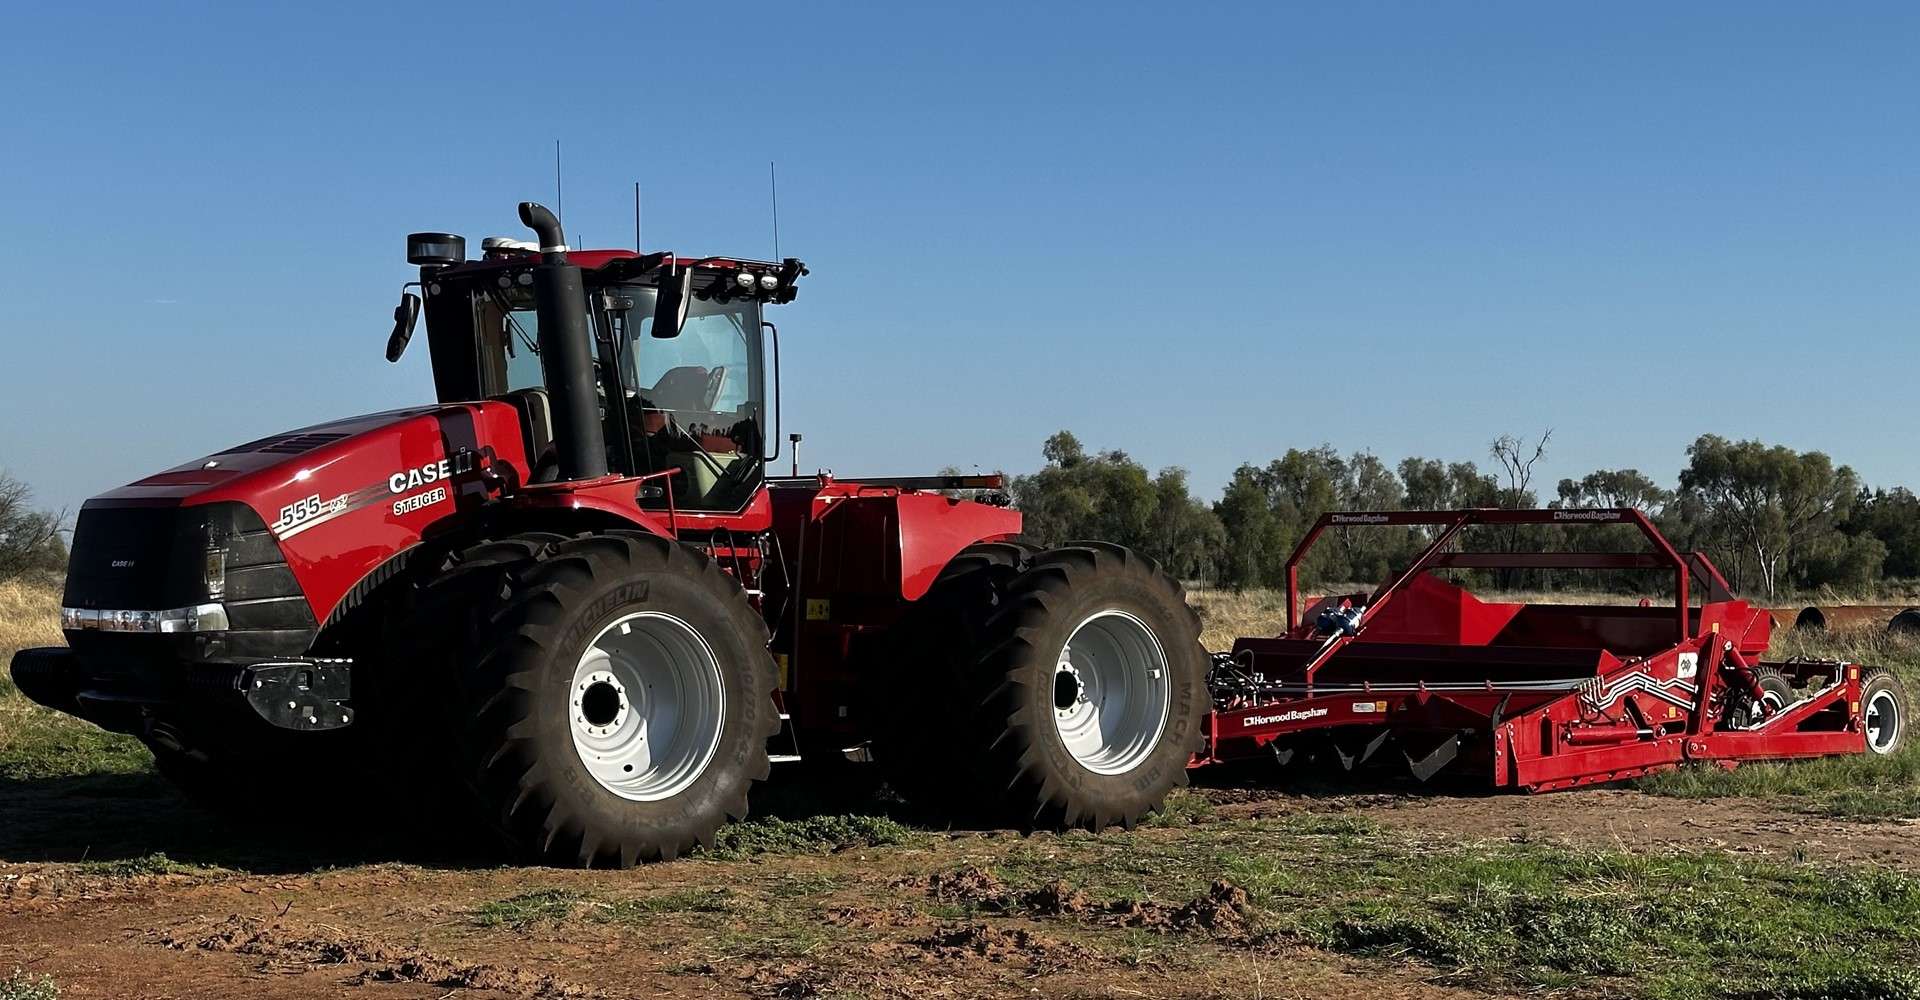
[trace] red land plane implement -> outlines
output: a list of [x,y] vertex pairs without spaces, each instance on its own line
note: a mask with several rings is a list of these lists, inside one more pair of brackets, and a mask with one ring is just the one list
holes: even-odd
[[[1633,509],[1476,510],[1327,513],[1318,520],[1288,560],[1288,628],[1277,638],[1239,638],[1229,654],[1216,654],[1207,746],[1195,765],[1272,753],[1285,763],[1298,753],[1326,754],[1343,767],[1398,757],[1423,780],[1444,770],[1484,776],[1493,786],[1545,791],[1631,778],[1694,761],[1733,762],[1891,751],[1898,746],[1904,702],[1896,680],[1885,672],[1834,661],[1763,662],[1773,624],[1768,612],[1732,595],[1722,575],[1703,554],[1678,552],[1643,514]],[[1667,570],[1674,590],[1666,605],[1558,604],[1487,602],[1435,574],[1437,570]],[[1298,569],[1326,530],[1396,527],[1427,527],[1429,543],[1412,562],[1371,593],[1321,598],[1302,608]],[[1647,542],[1643,552],[1484,552],[1453,549],[1462,532],[1474,526],[1631,524]]]

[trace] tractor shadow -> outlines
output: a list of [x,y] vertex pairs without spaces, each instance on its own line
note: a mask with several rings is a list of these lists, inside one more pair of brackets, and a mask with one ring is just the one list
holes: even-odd
[[162,778],[153,773],[105,774],[0,781],[0,863],[78,862],[101,865],[105,870],[165,870],[169,864],[215,867],[251,874],[294,874],[325,868],[396,862],[434,868],[498,866],[499,854],[488,855],[478,844],[450,843],[444,830],[430,834],[425,820],[401,820],[377,808],[358,807],[341,816],[338,803],[316,801],[310,816],[243,822],[222,817],[193,806]]
[[1268,760],[1215,764],[1190,772],[1192,789],[1222,800],[1299,799],[1332,803],[1362,799],[1490,798],[1512,793],[1492,787],[1483,776],[1448,770],[1423,780],[1410,775],[1405,767],[1391,765],[1361,765],[1349,771],[1330,761],[1307,760],[1283,767]]
[[[220,868],[248,874],[295,874],[330,868],[394,862],[433,869],[489,868],[516,863],[482,838],[460,833],[475,826],[458,819],[459,811],[421,803],[386,805],[316,799],[305,815],[276,820],[235,820],[197,808],[156,773],[129,773],[0,780],[0,863],[77,862],[100,865],[105,870],[166,870],[171,864]],[[1002,824],[917,807],[892,792],[870,764],[824,768],[781,765],[751,792],[749,819],[801,820],[846,815],[881,816],[924,831],[989,831],[1005,829]],[[1192,772],[1194,790],[1216,801],[1296,799],[1332,802],[1384,796],[1396,798],[1481,797],[1498,794],[1481,783],[1439,776],[1425,784],[1384,769],[1334,773],[1312,768],[1279,768],[1269,765],[1215,766]]]
[[767,780],[754,786],[749,799],[749,817],[796,821],[828,816],[853,815],[881,816],[914,826],[927,826],[930,818],[892,792],[882,779],[880,769],[870,764],[835,763],[824,765],[795,762],[775,764]]

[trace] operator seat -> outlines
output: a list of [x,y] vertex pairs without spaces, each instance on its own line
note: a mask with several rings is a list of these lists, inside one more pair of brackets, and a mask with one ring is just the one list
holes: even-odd
[[514,408],[518,414],[529,467],[527,483],[532,484],[555,481],[559,472],[558,454],[553,442],[551,406],[549,394],[544,388],[532,387],[502,394],[491,398],[506,403]]
[[687,441],[673,440],[662,457],[662,466],[681,469],[675,488],[678,501],[693,509],[710,509],[712,494],[726,472],[739,458],[737,445],[723,434],[714,433],[707,427],[715,415],[709,411],[716,401],[711,396],[716,370],[692,364],[668,368],[656,381],[652,389],[642,393],[643,405],[653,412],[643,412],[642,423],[645,433],[656,433],[666,426],[668,415],[673,413],[683,432],[699,442],[699,448],[686,447]]
[[686,365],[672,368],[662,374],[650,392],[645,394],[656,408],[674,411],[698,411],[707,409],[712,403],[704,397],[710,374],[709,369],[696,365]]

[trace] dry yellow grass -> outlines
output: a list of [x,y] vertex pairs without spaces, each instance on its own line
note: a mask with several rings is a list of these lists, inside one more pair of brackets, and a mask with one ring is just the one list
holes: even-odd
[[64,644],[59,625],[60,588],[56,584],[37,582],[9,581],[0,583],[0,655],[0,660],[10,658],[12,652],[21,648]]
[[1235,638],[1246,636],[1273,636],[1284,630],[1286,621],[1285,591],[1266,589],[1236,591],[1225,589],[1197,588],[1187,592],[1188,601],[1200,617],[1202,624],[1202,645],[1209,650],[1230,650]]
[[0,582],[0,784],[90,774],[144,772],[151,764],[141,744],[130,737],[107,733],[89,724],[35,705],[13,690],[5,665],[15,650],[26,647],[64,644],[58,621],[60,587],[56,582]]

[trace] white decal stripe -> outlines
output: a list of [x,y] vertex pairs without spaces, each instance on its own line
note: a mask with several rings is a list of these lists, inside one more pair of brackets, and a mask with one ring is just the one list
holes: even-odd
[[385,483],[356,491],[338,498],[338,505],[323,513],[276,532],[276,538],[285,540],[307,530],[354,511],[362,509],[387,496]]
[[1625,694],[1641,692],[1685,708],[1693,708],[1693,701],[1673,693],[1675,689],[1689,696],[1698,696],[1698,686],[1679,678],[1657,681],[1648,674],[1636,672],[1615,680],[1589,696],[1590,700],[1596,707],[1605,708],[1617,703]]

